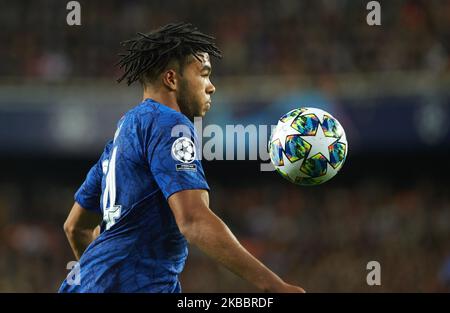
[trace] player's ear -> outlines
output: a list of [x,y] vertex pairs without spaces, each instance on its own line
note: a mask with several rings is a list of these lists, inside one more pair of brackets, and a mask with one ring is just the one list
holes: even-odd
[[165,86],[171,91],[176,91],[177,89],[177,75],[175,70],[171,69],[170,69],[162,73],[162,81],[164,85]]

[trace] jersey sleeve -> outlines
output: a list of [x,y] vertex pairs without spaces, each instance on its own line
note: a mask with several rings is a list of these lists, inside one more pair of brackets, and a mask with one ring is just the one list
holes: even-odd
[[[148,160],[151,171],[157,183],[166,199],[175,193],[184,190],[200,189],[209,190],[201,162],[198,156],[199,153],[197,136],[192,125],[186,120],[179,118],[165,125],[164,122],[153,128],[153,133],[151,141],[149,145]],[[181,126],[187,131],[174,137],[172,134],[173,126]],[[176,125],[175,121],[179,122]]]
[[80,187],[75,194],[74,199],[78,203],[84,208],[88,210],[96,212],[102,214],[100,206],[100,199],[102,191],[103,161],[107,160],[107,156],[112,143],[112,141],[106,145],[104,152],[98,161],[89,171],[83,183]]

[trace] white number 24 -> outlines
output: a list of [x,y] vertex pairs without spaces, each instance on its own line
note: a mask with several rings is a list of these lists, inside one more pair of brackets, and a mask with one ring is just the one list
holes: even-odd
[[[121,210],[122,206],[115,203],[116,199],[116,179],[115,174],[116,170],[117,146],[114,147],[107,169],[106,182],[105,189],[103,193],[103,219],[106,224],[106,230],[110,229],[116,222],[120,218],[121,214]],[[113,146],[121,128],[121,124],[115,133]]]

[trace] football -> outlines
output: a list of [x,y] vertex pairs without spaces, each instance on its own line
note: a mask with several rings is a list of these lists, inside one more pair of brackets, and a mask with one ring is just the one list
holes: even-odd
[[321,184],[329,180],[337,174],[344,164],[348,151],[348,144],[344,130],[339,121],[327,112],[317,108],[304,107],[292,110],[281,117],[272,132],[268,145],[269,152],[272,163],[279,174],[291,182],[300,185],[309,186]]

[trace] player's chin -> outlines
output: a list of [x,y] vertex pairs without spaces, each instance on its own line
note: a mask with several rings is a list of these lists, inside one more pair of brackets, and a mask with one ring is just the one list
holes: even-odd
[[203,115],[207,114],[205,113],[209,111],[211,107],[211,103],[209,102],[207,102],[203,110]]
[[205,106],[201,112],[200,111],[200,116],[203,117],[204,117],[209,110],[210,108],[208,105],[206,108]]

